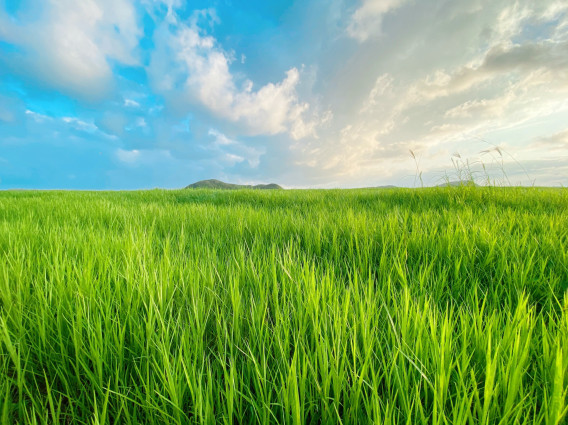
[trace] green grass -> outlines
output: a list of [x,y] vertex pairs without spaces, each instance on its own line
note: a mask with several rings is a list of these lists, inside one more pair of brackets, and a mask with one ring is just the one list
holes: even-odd
[[568,193],[565,189],[461,188],[324,191],[258,191],[36,192],[0,192],[0,415],[2,423],[91,424],[289,423],[396,424],[566,424],[568,375]]

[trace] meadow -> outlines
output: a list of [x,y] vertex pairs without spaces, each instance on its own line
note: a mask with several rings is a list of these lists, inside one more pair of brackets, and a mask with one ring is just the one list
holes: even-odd
[[568,381],[568,195],[567,189],[461,187],[455,188],[275,191],[159,190],[133,192],[62,192],[16,191],[0,192],[0,417],[3,424],[451,424],[566,424]]

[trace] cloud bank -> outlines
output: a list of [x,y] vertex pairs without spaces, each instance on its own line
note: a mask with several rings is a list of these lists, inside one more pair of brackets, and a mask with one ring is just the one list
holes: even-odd
[[[181,1],[33,0],[26,2],[0,2],[0,143],[2,161],[0,184],[4,187],[82,187],[97,188],[180,187],[201,178],[223,178],[241,183],[273,181],[292,187],[348,187],[387,184],[414,185],[416,165],[409,151],[414,152],[426,182],[433,184],[451,168],[453,153],[478,163],[494,160],[511,169],[515,183],[566,184],[568,111],[568,6],[564,1],[495,0],[469,0],[420,2],[413,0],[365,0],[349,2],[296,1],[285,6],[254,4],[219,4],[206,10]],[[482,153],[497,146],[508,155],[493,159]]]

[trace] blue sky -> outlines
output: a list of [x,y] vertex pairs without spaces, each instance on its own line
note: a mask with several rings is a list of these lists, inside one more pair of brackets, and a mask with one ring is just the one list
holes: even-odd
[[178,188],[201,179],[215,178],[238,183],[278,183],[286,187],[354,187],[388,185],[414,186],[418,168],[426,185],[460,177],[460,171],[469,168],[482,182],[486,176],[498,184],[568,185],[568,3],[554,0],[385,0],[224,1],[138,0],[0,0],[0,189],[16,188],[109,189]]

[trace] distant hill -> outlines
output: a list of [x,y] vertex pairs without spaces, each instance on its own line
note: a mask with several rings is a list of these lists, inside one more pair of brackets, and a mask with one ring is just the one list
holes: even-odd
[[214,189],[227,189],[231,190],[240,189],[254,189],[265,190],[284,189],[277,184],[273,183],[268,184],[248,185],[242,185],[223,182],[219,180],[213,179],[209,179],[196,182],[185,187],[187,189],[203,188]]
[[[225,189],[229,190],[244,189],[254,189],[265,190],[284,189],[279,185],[274,183],[253,185],[244,185],[228,183],[215,179],[209,179],[196,182],[185,187],[185,189],[205,188],[210,189]],[[458,180],[446,182],[433,187],[449,187],[472,186],[480,186],[471,180]],[[384,185],[382,186],[366,187],[369,189],[389,189],[398,188],[398,186],[390,185]]]

